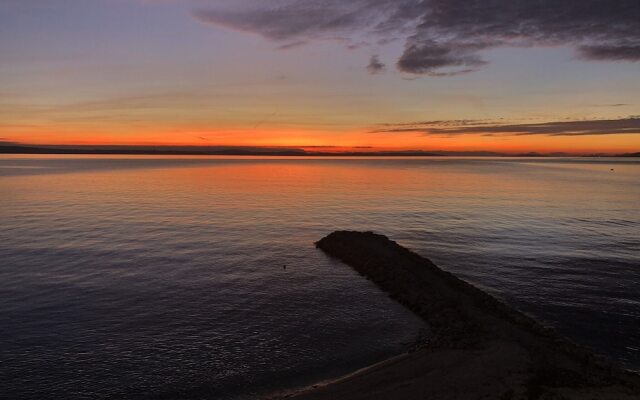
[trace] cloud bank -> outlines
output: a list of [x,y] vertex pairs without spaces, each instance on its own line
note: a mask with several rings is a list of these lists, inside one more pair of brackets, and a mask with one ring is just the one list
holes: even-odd
[[517,136],[532,135],[565,136],[608,135],[617,134],[640,134],[640,117],[635,116],[621,119],[605,119],[589,120],[561,121],[538,123],[525,123],[509,124],[478,120],[425,121],[421,122],[398,124],[383,124],[370,132],[374,133],[398,133],[415,132],[430,136],[453,136],[469,134],[479,134],[485,136]]
[[347,42],[351,45],[365,38],[372,43],[382,44],[399,39],[404,40],[404,51],[395,64],[400,71],[418,75],[448,76],[472,72],[488,63],[482,51],[500,47],[564,46],[573,48],[582,60],[640,62],[640,1],[636,0],[356,0],[347,1],[330,0],[238,0],[229,5],[210,6],[194,11],[193,16],[202,22],[226,28],[260,35],[265,38],[279,43],[280,47],[287,48],[317,40],[333,39]]

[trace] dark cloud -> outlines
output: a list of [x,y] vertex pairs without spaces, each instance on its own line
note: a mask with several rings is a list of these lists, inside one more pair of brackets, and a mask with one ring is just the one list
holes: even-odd
[[[467,46],[455,44],[449,45],[445,45],[432,41],[417,41],[407,45],[404,52],[398,61],[397,65],[400,70],[415,74],[425,74],[433,76],[451,76],[471,72],[477,68],[487,63],[487,62],[471,52]],[[461,67],[456,70],[443,71],[442,68]]]
[[[567,46],[577,48],[580,57],[590,60],[640,61],[640,3],[636,0],[618,0],[614,2],[605,0],[426,0],[424,13],[414,35],[409,39],[407,47],[398,65],[401,70],[408,72],[430,73],[445,68],[469,67],[468,60],[482,61],[478,54],[483,50],[496,47]],[[413,66],[420,63],[420,54],[413,58],[410,49],[420,45],[429,47],[446,48],[452,51],[438,60],[444,65],[426,63],[420,70]]]
[[640,61],[640,45],[586,45],[579,48],[579,52],[582,57],[589,60],[612,61]]
[[291,0],[261,1],[238,1],[234,7],[207,8],[194,11],[193,16],[202,22],[240,31],[255,33],[269,39],[282,42],[342,37],[343,34],[352,34],[357,31],[368,30],[381,34],[399,30],[406,20],[415,19],[418,9],[414,7],[421,2],[414,0],[352,0],[347,2],[339,0]]
[[280,41],[292,40],[299,42],[299,38],[311,37],[328,32],[332,33],[352,26],[358,21],[358,15],[352,12],[338,13],[330,9],[324,9],[320,7],[298,5],[300,6],[281,7],[269,9],[231,11],[233,10],[199,10],[194,12],[194,16],[201,21],[237,30],[257,33],[269,39]]
[[370,59],[369,63],[366,68],[369,73],[372,74],[378,74],[384,72],[386,68],[385,64],[379,61],[379,59],[377,55],[373,55]]
[[301,40],[302,41],[297,41],[283,44],[278,47],[279,50],[286,50],[293,49],[299,47],[301,47],[307,44],[307,41]]
[[510,124],[498,123],[481,120],[475,120],[430,121],[400,124],[382,124],[371,133],[390,133],[418,132],[426,135],[443,136],[451,136],[469,134],[479,134],[487,136],[513,136],[532,135],[565,136],[605,135],[618,134],[640,134],[640,117],[635,116],[621,119],[582,120],[535,123],[524,123]]
[[615,103],[611,104],[600,104],[594,106],[596,107],[624,107],[629,106],[632,104],[624,103]]
[[489,120],[461,119],[454,120],[438,120],[422,121],[403,123],[389,123],[379,124],[378,126],[382,128],[388,127],[389,128],[399,128],[403,127],[412,128],[425,129],[425,127],[456,127],[472,125],[474,126],[486,124],[494,124],[496,123]]
[[199,21],[228,28],[257,34],[280,43],[283,48],[319,39],[345,39],[351,47],[365,36],[369,39],[378,37],[378,43],[401,38],[405,39],[405,50],[397,63],[398,69],[403,72],[436,76],[449,76],[474,71],[488,62],[481,56],[484,50],[500,47],[564,46],[574,48],[581,59],[607,61],[640,61],[640,0],[369,0],[342,1],[338,0],[238,0],[232,7],[205,8],[193,13]]
[[347,44],[347,48],[350,50],[356,50],[370,45],[371,44],[365,41],[361,41],[361,42]]

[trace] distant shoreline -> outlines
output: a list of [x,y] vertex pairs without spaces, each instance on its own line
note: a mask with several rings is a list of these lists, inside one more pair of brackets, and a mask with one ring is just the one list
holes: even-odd
[[448,157],[452,156],[491,157],[591,157],[595,158],[604,157],[640,157],[640,152],[620,154],[588,154],[580,155],[564,153],[552,153],[546,154],[531,152],[514,154],[478,151],[479,152],[431,151],[413,150],[405,151],[340,151],[336,152],[318,151],[309,151],[301,149],[255,148],[206,148],[200,149],[194,146],[180,147],[176,148],[157,146],[104,146],[100,147],[80,146],[44,146],[0,145],[0,154],[83,155],[171,155],[186,156],[190,155],[205,156],[272,156],[295,157]]
[[310,152],[294,150],[272,151],[257,151],[238,149],[204,150],[175,150],[153,149],[85,149],[63,148],[32,147],[12,146],[0,146],[0,154],[24,154],[79,155],[197,155],[220,156],[289,156],[293,157],[318,156],[383,156],[394,157],[413,156],[436,157],[445,156],[447,155],[425,152],[400,151],[396,152]]
[[619,400],[640,398],[640,375],[616,366],[587,350],[561,337],[532,319],[502,303],[483,291],[438,268],[432,262],[380,235],[369,232],[337,231],[320,240],[315,246],[346,263],[426,321],[430,326],[432,334],[422,348],[357,371],[332,382],[320,383],[286,397],[303,400],[352,400],[387,399],[410,400],[427,398],[431,400],[451,400],[463,398],[520,399],[560,398],[570,400],[589,398]]

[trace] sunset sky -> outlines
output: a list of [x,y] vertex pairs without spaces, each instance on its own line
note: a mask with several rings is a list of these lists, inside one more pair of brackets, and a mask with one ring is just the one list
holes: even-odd
[[640,2],[636,0],[484,0],[318,0],[0,0],[0,142],[31,144],[95,144],[239,146],[322,146],[465,151],[618,152],[640,151]]

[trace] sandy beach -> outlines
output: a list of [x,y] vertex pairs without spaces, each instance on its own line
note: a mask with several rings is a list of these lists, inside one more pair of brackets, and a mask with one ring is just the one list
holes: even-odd
[[334,399],[587,399],[640,399],[640,377],[605,360],[561,337],[527,316],[505,305],[488,294],[440,269],[431,262],[383,236],[372,233],[339,231],[331,234],[318,242],[317,247],[346,263],[426,321],[433,334],[419,349],[364,369],[327,384],[320,384],[288,396],[299,400]]

